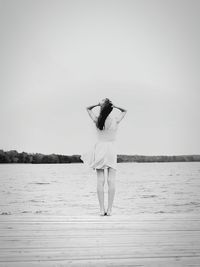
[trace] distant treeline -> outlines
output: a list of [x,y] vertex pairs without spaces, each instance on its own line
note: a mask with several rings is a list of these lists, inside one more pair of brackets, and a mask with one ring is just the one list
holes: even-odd
[[[44,163],[81,163],[80,155],[68,155],[52,154],[46,155],[39,153],[30,153],[22,152],[20,153],[15,150],[6,151],[0,150],[0,163],[31,163],[35,164]],[[132,155],[118,155],[117,158],[117,162],[121,163],[122,162],[189,162],[200,161],[200,155],[190,155],[168,156],[154,156]]]
[[39,153],[30,153],[22,152],[20,153],[15,150],[6,151],[0,150],[0,163],[31,163],[35,164],[44,163],[73,163],[82,162],[79,155],[72,155],[68,156],[66,155],[62,155],[54,154],[46,155]]
[[152,156],[134,155],[118,155],[117,163],[118,162],[192,162],[196,161],[196,162],[200,161],[200,155],[186,155],[168,156],[160,155],[156,156]]

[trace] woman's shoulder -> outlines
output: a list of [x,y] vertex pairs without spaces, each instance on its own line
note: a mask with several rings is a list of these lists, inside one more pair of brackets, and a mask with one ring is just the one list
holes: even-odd
[[117,121],[117,117],[113,115],[112,116],[108,116],[107,119],[109,121],[113,123],[116,123]]
[[117,121],[117,117],[115,116],[113,116],[110,118],[111,122],[111,127],[113,128],[117,128],[118,124]]
[[111,118],[111,119],[113,122],[117,122],[117,118],[118,120],[117,116],[114,116],[114,114]]

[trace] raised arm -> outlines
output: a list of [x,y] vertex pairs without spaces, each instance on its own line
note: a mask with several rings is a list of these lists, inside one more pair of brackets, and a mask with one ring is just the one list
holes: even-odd
[[89,106],[86,108],[86,109],[89,115],[93,121],[94,122],[96,123],[97,119],[97,116],[93,113],[92,109],[95,107],[100,106],[100,104],[95,105]]
[[127,110],[120,107],[118,107],[114,105],[113,104],[113,108],[116,108],[120,110],[121,112],[121,113],[117,119],[117,123],[119,123],[124,117],[127,112]]

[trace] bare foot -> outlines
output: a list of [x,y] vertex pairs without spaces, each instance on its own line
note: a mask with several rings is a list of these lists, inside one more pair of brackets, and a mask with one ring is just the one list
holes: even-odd
[[111,210],[109,208],[106,213],[107,213],[107,216],[111,216]]
[[99,215],[102,216],[106,215],[105,214],[105,210],[100,210],[100,211]]

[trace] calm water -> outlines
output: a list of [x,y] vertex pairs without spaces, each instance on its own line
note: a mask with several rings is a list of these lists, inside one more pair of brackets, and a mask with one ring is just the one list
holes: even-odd
[[[0,215],[8,214],[29,215],[37,214],[66,215],[94,215],[98,213],[99,209],[96,191],[96,175],[95,171],[88,171],[83,164],[41,164],[36,165],[30,164],[0,164],[0,179],[1,183],[0,192]],[[113,215],[118,214],[165,213],[200,213],[200,162],[193,163],[119,163],[116,181],[116,193],[113,208]],[[105,207],[107,207],[107,184],[105,184]]]

